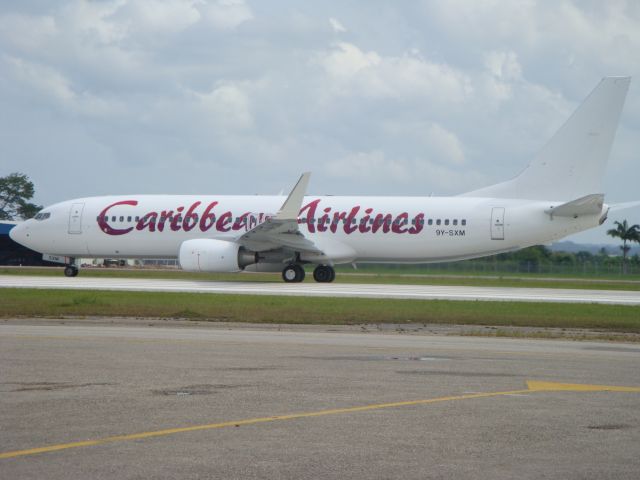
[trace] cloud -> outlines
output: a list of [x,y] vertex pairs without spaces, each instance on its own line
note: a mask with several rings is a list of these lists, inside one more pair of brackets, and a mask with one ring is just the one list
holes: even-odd
[[118,12],[117,17],[123,24],[129,24],[129,32],[130,36],[134,31],[141,29],[153,32],[179,32],[199,22],[202,16],[198,8],[200,2],[196,0],[132,0],[121,7]]
[[217,28],[224,29],[233,29],[237,27],[241,24],[254,18],[251,8],[242,0],[218,0],[204,7],[208,19],[211,24]]
[[76,91],[69,80],[59,72],[52,68],[9,56],[5,56],[1,61],[12,74],[15,79],[39,93],[44,100],[61,110],[66,110],[74,114],[100,117],[121,111],[122,107],[118,102],[104,99],[90,92],[82,92]]
[[382,181],[406,182],[410,177],[410,172],[407,165],[402,161],[386,158],[384,152],[377,150],[366,152],[357,152],[348,154],[341,158],[333,161],[328,162],[325,169],[329,175],[336,177],[350,178],[351,179],[355,178]]
[[253,124],[253,120],[250,109],[250,101],[246,92],[237,85],[230,83],[224,83],[217,86],[211,91],[205,94],[200,94],[196,93],[195,97],[206,118],[214,124],[217,128],[228,129],[245,129],[250,128]]
[[332,17],[328,20],[332,28],[335,33],[342,33],[347,32],[347,29],[343,26],[341,22],[336,19]]
[[433,151],[436,153],[437,159],[444,163],[456,165],[461,165],[465,163],[465,157],[462,146],[456,135],[437,124],[432,124],[426,133],[427,141],[430,145]]
[[33,51],[39,48],[44,48],[47,44],[58,32],[58,28],[54,17],[47,15],[36,17],[20,14],[8,14],[0,17],[0,39],[12,44],[23,51]]
[[374,51],[365,52],[354,44],[343,42],[335,43],[333,48],[318,55],[318,62],[333,81],[334,91],[347,95],[362,95],[374,97],[402,98],[411,97],[430,97],[436,101],[455,102],[463,101],[472,91],[471,83],[464,74],[448,65],[431,62],[422,58],[415,50],[399,56],[382,56]]
[[[313,170],[312,191],[337,194],[457,193],[500,181],[518,173],[605,74],[630,74],[640,78],[640,2],[516,1],[509,2],[464,0],[407,2],[322,2],[215,0],[63,0],[52,2],[26,1],[0,3],[0,130],[4,132],[5,167],[9,172],[23,167],[40,176],[36,201],[42,204],[95,193],[150,192],[274,193],[287,186],[302,170]],[[638,175],[637,140],[640,136],[640,91],[633,81],[614,148],[606,184],[611,200],[634,200]],[[62,162],[70,169],[96,171],[106,165],[123,173],[118,183],[64,183],[55,169]]]

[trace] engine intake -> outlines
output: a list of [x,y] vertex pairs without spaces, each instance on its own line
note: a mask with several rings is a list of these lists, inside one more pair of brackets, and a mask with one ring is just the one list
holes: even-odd
[[258,262],[257,253],[247,251],[245,248],[234,242],[212,239],[192,239],[182,243],[179,250],[179,262],[182,269],[187,271],[210,272],[222,273],[237,272],[242,270],[247,266]]

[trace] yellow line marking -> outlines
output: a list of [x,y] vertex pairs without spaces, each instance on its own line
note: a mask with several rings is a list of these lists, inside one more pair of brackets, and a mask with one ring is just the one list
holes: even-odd
[[537,381],[527,381],[527,384],[530,391],[560,391],[583,392],[601,392],[605,391],[624,392],[640,392],[640,387],[615,386],[580,384],[568,384],[551,382]]
[[242,426],[271,422],[368,411],[409,406],[423,405],[451,401],[514,395],[536,392],[555,391],[570,391],[574,392],[597,391],[640,392],[640,387],[624,387],[574,384],[534,381],[527,381],[527,389],[497,392],[475,393],[399,402],[394,402],[333,409],[273,416],[176,428],[107,437],[100,439],[81,441],[22,450],[0,453],[0,459],[4,459],[75,448],[91,446],[124,441],[145,439],[182,433]]

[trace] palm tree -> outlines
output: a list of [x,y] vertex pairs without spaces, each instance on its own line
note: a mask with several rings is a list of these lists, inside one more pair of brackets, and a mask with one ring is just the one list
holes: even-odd
[[622,265],[623,273],[626,273],[626,263],[627,255],[631,247],[627,245],[628,241],[640,242],[640,225],[636,224],[629,226],[626,219],[621,223],[615,220],[614,224],[618,227],[608,230],[607,233],[610,236],[619,238],[623,241],[623,245],[620,247],[623,253],[623,261]]

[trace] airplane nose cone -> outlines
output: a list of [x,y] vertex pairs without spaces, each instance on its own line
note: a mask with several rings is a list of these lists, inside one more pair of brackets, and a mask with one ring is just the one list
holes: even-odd
[[28,240],[29,236],[29,227],[22,223],[14,226],[9,232],[9,237],[14,241],[24,246]]

